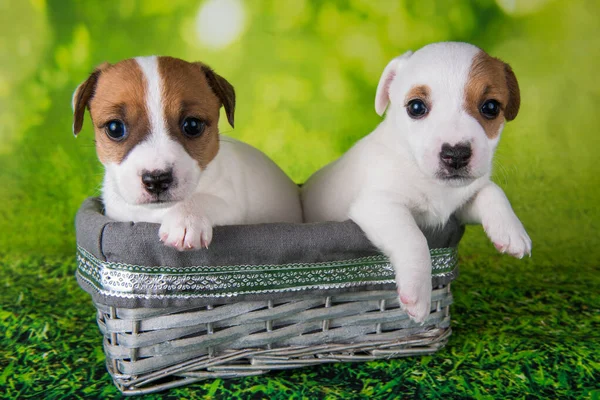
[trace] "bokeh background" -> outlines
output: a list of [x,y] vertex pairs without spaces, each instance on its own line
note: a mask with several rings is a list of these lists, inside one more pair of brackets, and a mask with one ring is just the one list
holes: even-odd
[[479,227],[470,227],[461,244],[462,275],[455,284],[454,334],[447,348],[431,357],[352,365],[318,367],[235,381],[215,381],[172,392],[173,396],[357,397],[520,396],[599,398],[600,310],[600,168],[598,162],[600,147],[600,2],[593,0],[460,0],[454,1],[318,0],[124,0],[120,1],[28,0],[0,0],[0,284],[0,388],[0,396],[109,397],[117,394],[104,370],[100,336],[94,324],[94,308],[74,280],[75,260],[74,215],[83,198],[98,194],[103,169],[96,159],[89,117],[78,139],[71,134],[71,96],[75,87],[101,62],[154,54],[206,62],[235,86],[238,98],[235,131],[221,118],[221,132],[250,143],[271,156],[297,183],[340,155],[381,121],[374,111],[374,93],[381,72],[390,58],[433,41],[469,41],[511,64],[521,85],[522,107],[518,118],[506,126],[496,157],[494,178],[505,190],[533,239],[533,258],[519,261],[498,255]]

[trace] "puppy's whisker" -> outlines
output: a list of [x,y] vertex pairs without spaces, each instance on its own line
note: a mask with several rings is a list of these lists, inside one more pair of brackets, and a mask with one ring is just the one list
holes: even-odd
[[505,166],[499,161],[494,159],[493,164],[494,168],[496,177],[502,184],[507,184],[510,175],[509,172]]

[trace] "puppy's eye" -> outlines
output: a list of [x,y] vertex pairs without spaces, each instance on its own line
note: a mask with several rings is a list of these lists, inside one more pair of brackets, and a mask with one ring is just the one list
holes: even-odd
[[414,99],[409,101],[406,107],[409,116],[414,119],[419,119],[424,117],[429,111],[427,107],[423,101],[419,99]]
[[111,139],[115,141],[120,141],[126,138],[127,134],[127,130],[125,125],[122,121],[118,120],[111,120],[105,125],[105,129],[107,136]]
[[191,138],[195,138],[201,136],[204,131],[206,126],[205,122],[199,119],[191,117],[184,118],[182,125],[182,132],[187,136]]
[[486,100],[482,105],[480,109],[480,112],[484,118],[492,120],[496,118],[499,114],[500,110],[500,104],[495,100]]

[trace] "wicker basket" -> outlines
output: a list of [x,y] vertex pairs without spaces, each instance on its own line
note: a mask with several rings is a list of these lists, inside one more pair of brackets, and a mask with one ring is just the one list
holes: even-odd
[[271,224],[216,228],[211,249],[180,253],[157,242],[158,225],[114,222],[103,216],[100,200],[88,199],[77,215],[79,283],[92,297],[97,310],[97,320],[103,337],[108,370],[118,388],[126,395],[150,393],[207,379],[240,377],[266,373],[272,370],[295,368],[324,363],[374,360],[432,353],[444,346],[451,332],[449,306],[453,302],[449,284],[457,274],[456,246],[464,230],[453,221],[439,232],[425,232],[431,247],[434,287],[431,312],[423,325],[413,323],[399,306],[392,268],[387,259],[373,248],[353,222],[312,224]]

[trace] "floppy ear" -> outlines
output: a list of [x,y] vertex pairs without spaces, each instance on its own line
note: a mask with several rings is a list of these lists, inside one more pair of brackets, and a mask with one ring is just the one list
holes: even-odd
[[85,110],[90,100],[94,93],[99,76],[103,69],[110,65],[108,63],[104,63],[95,68],[95,69],[88,78],[77,87],[73,94],[72,98],[73,120],[73,131],[74,137],[78,135],[82,128]]
[[377,89],[375,101],[375,109],[378,115],[382,116],[388,106],[389,100],[389,92],[390,86],[397,73],[410,57],[413,54],[412,51],[408,51],[390,61],[385,68],[381,76]]
[[516,77],[509,64],[504,63],[506,79],[507,84],[509,92],[509,98],[508,103],[505,109],[505,117],[509,122],[516,118],[520,107],[520,91],[518,83]]
[[209,67],[201,63],[197,63],[199,64],[207,79],[209,85],[215,94],[220,100],[225,109],[228,121],[231,126],[234,127],[235,99],[235,91],[232,85],[224,78],[217,74]]

